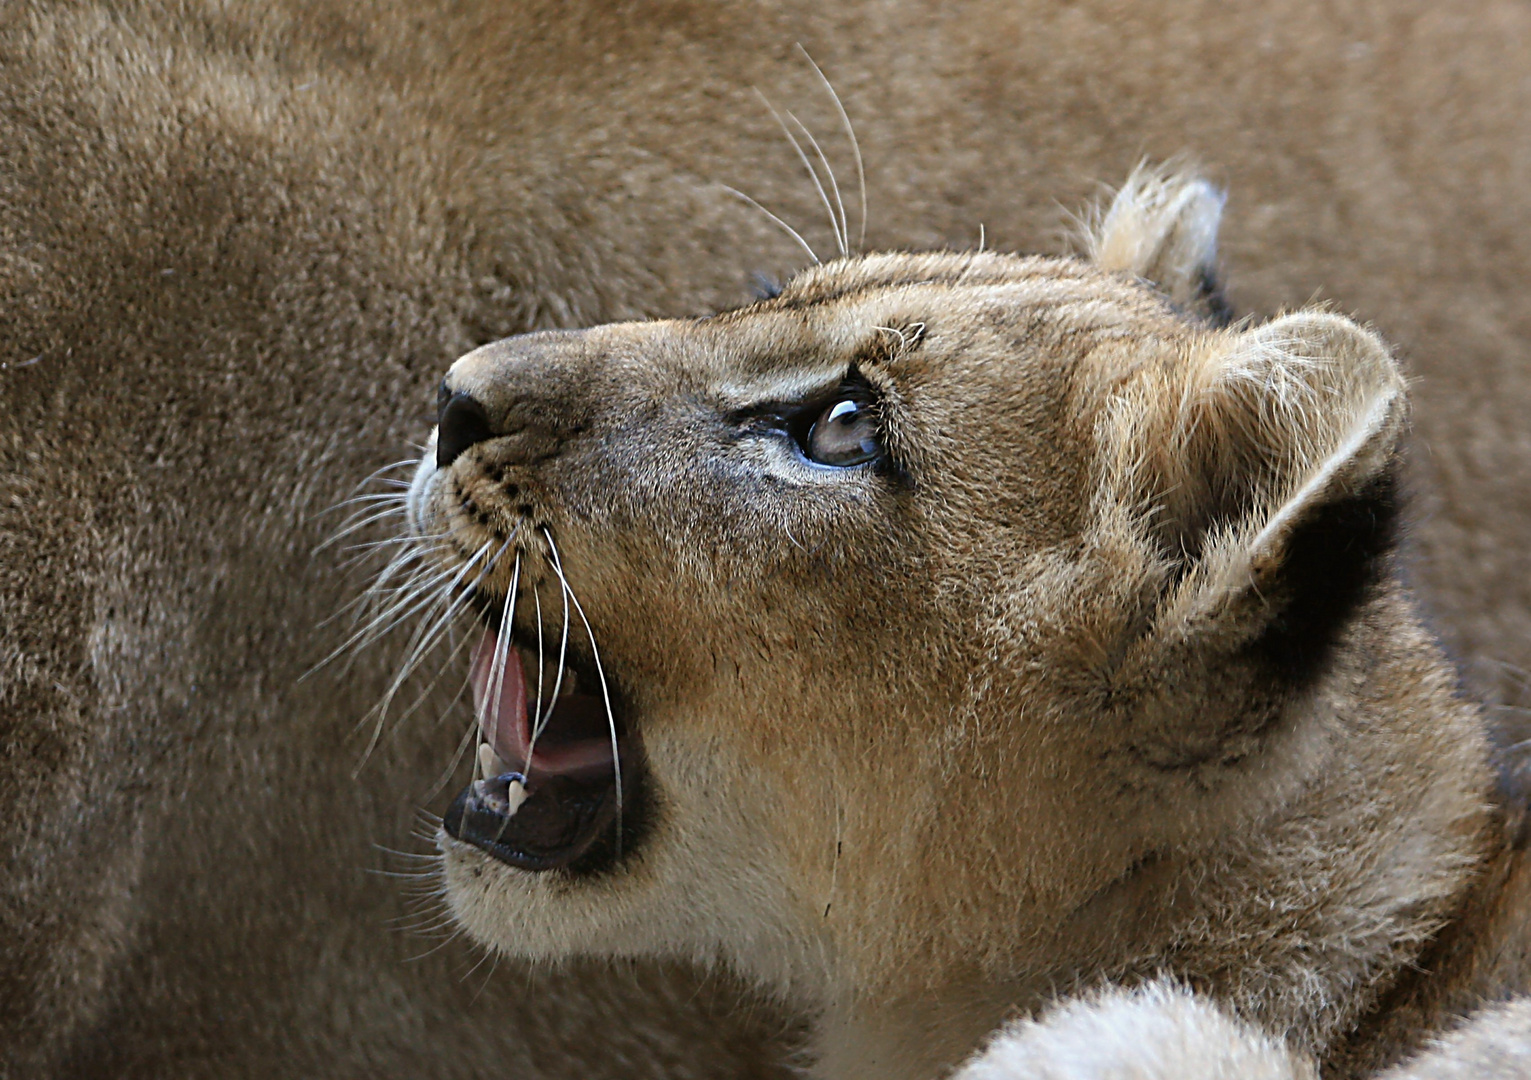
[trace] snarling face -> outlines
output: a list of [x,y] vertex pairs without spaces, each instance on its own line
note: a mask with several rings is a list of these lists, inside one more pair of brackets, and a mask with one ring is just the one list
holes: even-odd
[[[1163,844],[1215,826],[1245,766],[1285,752],[1274,716],[1306,676],[1276,640],[1302,611],[1285,555],[1316,507],[1357,495],[1388,453],[1397,421],[1387,378],[1340,378],[1324,366],[1281,366],[1294,327],[1263,337],[1210,330],[1176,312],[1150,289],[1072,260],[936,255],[866,257],[808,272],[768,301],[712,318],[527,335],[483,347],[456,363],[442,385],[439,426],[409,495],[412,525],[439,564],[438,581],[479,614],[481,636],[468,663],[479,731],[476,777],[449,810],[440,839],[451,908],[475,937],[516,955],[665,954],[727,960],[778,988],[837,978],[872,985],[1015,956],[1093,892]],[[1360,461],[1320,474],[1332,450]],[[1284,379],[1281,402],[1260,395]]]

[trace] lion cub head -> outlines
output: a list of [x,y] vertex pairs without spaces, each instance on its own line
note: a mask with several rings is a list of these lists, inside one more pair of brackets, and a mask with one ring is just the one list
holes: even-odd
[[449,811],[440,840],[451,910],[477,939],[516,956],[663,954],[729,963],[763,984],[828,1009],[840,999],[906,996],[962,978],[1079,969],[1057,927],[1088,901],[1147,861],[1202,850],[1286,804],[1325,764],[1324,689],[1335,649],[1372,591],[1391,523],[1392,463],[1405,415],[1404,380],[1380,340],[1341,316],[1305,311],[1252,328],[1216,327],[1207,274],[1220,199],[1206,185],[1149,178],[1096,227],[1089,260],[980,254],[874,255],[811,268],[770,299],[714,317],[524,335],[480,348],[456,362],[443,384],[439,430],[413,484],[412,524],[435,544],[441,576],[477,607],[486,629],[469,666],[481,731],[478,777]]

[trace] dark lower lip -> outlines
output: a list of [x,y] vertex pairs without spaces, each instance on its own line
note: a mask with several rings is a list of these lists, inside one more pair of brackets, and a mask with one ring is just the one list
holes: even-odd
[[563,776],[550,776],[535,785],[513,815],[509,813],[506,792],[510,780],[524,779],[513,772],[500,777],[474,781],[457,797],[443,821],[447,833],[518,869],[538,872],[571,866],[587,854],[603,834],[616,829],[617,803],[614,781],[607,779],[586,782]]
[[517,773],[472,782],[455,798],[442,823],[448,836],[476,847],[497,860],[522,871],[541,872],[563,870],[583,876],[612,870],[640,844],[650,822],[653,802],[639,750],[626,739],[620,748],[622,788],[619,804],[615,774],[592,778],[572,776],[531,776],[526,797],[514,814],[508,812],[506,793],[510,779],[524,779]]

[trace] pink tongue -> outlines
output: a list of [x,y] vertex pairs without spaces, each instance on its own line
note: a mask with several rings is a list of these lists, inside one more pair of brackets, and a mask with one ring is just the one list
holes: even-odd
[[494,628],[488,628],[475,650],[471,661],[470,676],[476,716],[485,738],[498,756],[513,768],[525,769],[529,736],[526,713],[526,687],[519,656],[509,649],[496,662],[497,636]]

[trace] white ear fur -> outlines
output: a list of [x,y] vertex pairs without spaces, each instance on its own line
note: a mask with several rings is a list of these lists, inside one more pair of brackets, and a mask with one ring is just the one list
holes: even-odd
[[1104,211],[1097,209],[1086,217],[1080,239],[1086,255],[1104,270],[1130,274],[1151,282],[1180,306],[1216,317],[1216,267],[1218,230],[1226,195],[1206,180],[1189,172],[1141,165],[1135,169]]

